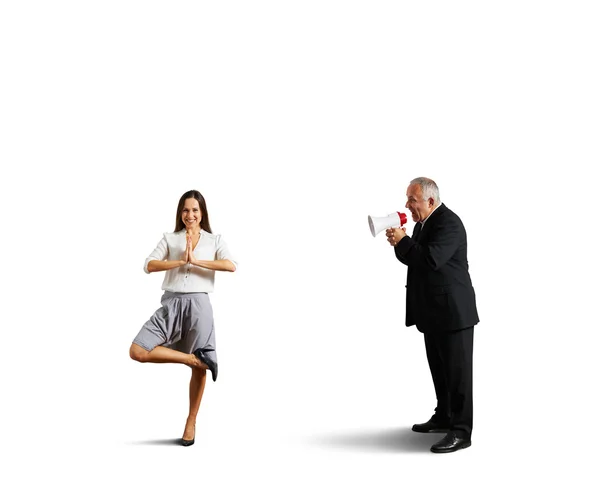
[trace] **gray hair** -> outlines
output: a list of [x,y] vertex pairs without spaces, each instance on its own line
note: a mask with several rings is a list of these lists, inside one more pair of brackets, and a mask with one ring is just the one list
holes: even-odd
[[412,180],[409,185],[417,184],[421,186],[422,194],[424,199],[426,200],[430,198],[433,198],[436,205],[440,203],[439,189],[436,183],[432,180],[428,178],[424,177],[419,177]]

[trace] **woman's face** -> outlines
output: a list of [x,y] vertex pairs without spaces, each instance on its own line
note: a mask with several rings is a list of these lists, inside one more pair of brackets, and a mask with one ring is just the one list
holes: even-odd
[[185,200],[184,205],[182,210],[182,214],[181,218],[187,230],[192,229],[200,228],[200,223],[202,216],[199,205],[198,201],[194,198],[189,198]]

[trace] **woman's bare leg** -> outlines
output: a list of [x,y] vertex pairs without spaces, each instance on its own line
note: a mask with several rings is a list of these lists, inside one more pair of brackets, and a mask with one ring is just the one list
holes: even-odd
[[204,390],[206,381],[206,369],[197,368],[193,368],[189,388],[189,398],[190,402],[189,409],[189,414],[187,419],[183,437],[184,440],[190,440],[194,438],[195,434],[195,426],[196,420]]
[[133,342],[130,348],[130,357],[135,360],[140,362],[163,363],[175,363],[184,364],[194,368],[201,368],[204,372],[207,366],[203,363],[193,354],[188,354],[161,346],[157,346],[153,350],[148,351]]

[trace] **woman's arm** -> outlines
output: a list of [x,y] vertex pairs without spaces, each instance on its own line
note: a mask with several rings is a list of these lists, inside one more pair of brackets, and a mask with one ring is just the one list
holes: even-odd
[[193,258],[190,258],[190,263],[193,265],[212,270],[217,271],[222,271],[235,272],[236,268],[233,262],[229,260],[197,260]]
[[187,263],[183,260],[173,260],[169,261],[151,260],[147,265],[147,269],[149,273],[163,271],[172,269],[183,266]]
[[[145,270],[146,269],[148,273],[164,271],[184,266],[188,262],[191,243],[189,241],[185,252],[181,260],[172,260],[166,261],[163,259],[153,259],[147,262]],[[163,239],[151,257],[166,258],[168,249],[167,242]]]
[[186,252],[189,263],[196,266],[216,271],[222,271],[235,272],[236,268],[235,264],[231,261],[227,259],[211,260],[198,260],[194,257],[191,238],[188,235],[187,240],[187,247]]

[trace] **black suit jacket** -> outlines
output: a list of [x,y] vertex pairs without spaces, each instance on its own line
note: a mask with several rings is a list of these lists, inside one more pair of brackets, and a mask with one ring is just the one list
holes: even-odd
[[473,326],[479,322],[476,306],[475,295],[468,270],[466,231],[459,217],[442,203],[428,218],[423,227],[418,223],[413,234],[413,238],[406,236],[394,247],[396,256],[401,262],[408,266],[406,290],[406,326],[416,325],[417,329],[425,334],[464,329]]

